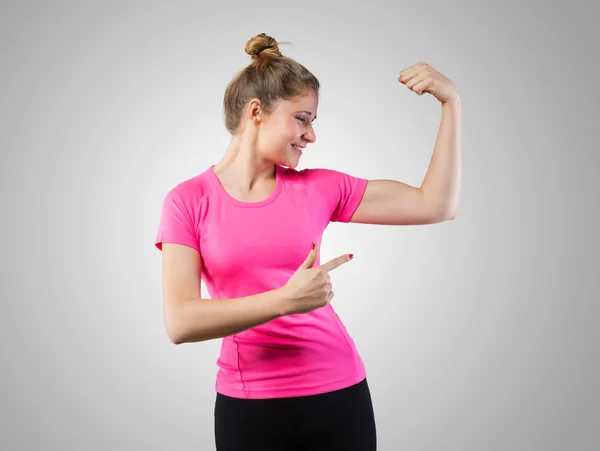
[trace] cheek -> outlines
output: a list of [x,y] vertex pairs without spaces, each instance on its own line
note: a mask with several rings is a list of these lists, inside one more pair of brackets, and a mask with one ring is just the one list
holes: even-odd
[[278,135],[276,140],[279,146],[282,151],[287,151],[289,146],[292,142],[296,141],[299,135],[299,132],[297,128],[294,124],[288,124],[283,127]]
[[293,121],[288,123],[287,128],[287,133],[291,141],[295,140],[301,133],[301,128],[302,128],[299,122],[297,121]]
[[273,157],[281,156],[291,151],[289,147],[292,142],[296,141],[301,134],[300,126],[292,121],[279,123],[281,124],[273,127],[270,134],[270,138],[268,138],[268,143],[265,150]]

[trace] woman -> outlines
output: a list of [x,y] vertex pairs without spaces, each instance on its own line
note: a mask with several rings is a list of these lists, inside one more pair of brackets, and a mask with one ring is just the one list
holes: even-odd
[[[169,338],[176,344],[223,338],[216,381],[215,436],[217,451],[321,450],[368,451],[376,449],[376,432],[373,408],[365,368],[354,343],[330,303],[334,297],[329,272],[353,259],[350,253],[320,265],[319,251],[323,231],[331,221],[392,225],[436,223],[456,217],[460,160],[460,100],[452,82],[422,62],[401,72],[399,80],[417,93],[430,92],[443,103],[442,122],[432,161],[422,187],[417,188],[392,180],[368,180],[330,169],[295,169],[306,145],[315,142],[313,123],[317,116],[319,81],[304,66],[280,53],[277,41],[263,33],[249,40],[245,50],[255,60],[228,84],[224,100],[225,124],[233,138],[221,161],[171,189],[164,200],[156,244],[163,252],[163,288],[165,323]],[[211,299],[201,299],[200,280],[204,279]]]

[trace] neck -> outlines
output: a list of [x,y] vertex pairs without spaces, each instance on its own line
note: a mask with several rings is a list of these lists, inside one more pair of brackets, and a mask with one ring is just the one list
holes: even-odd
[[251,191],[256,184],[268,181],[272,181],[275,177],[275,167],[273,162],[265,160],[259,156],[255,141],[236,136],[234,136],[223,157],[213,168],[214,172],[224,184],[235,187],[241,191]]

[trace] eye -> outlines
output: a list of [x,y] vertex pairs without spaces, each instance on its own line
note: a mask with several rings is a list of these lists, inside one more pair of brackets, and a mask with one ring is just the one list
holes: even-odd
[[303,123],[307,122],[306,121],[303,117],[297,117],[297,119]]

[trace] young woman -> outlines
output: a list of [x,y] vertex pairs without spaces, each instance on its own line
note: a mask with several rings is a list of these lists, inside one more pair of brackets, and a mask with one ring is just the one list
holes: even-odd
[[[323,232],[331,221],[376,224],[431,224],[454,218],[457,212],[460,177],[460,99],[452,82],[423,62],[402,71],[398,80],[418,94],[429,92],[442,102],[442,120],[430,167],[420,189],[393,180],[368,180],[330,169],[295,169],[307,145],[316,141],[313,122],[317,118],[319,82],[303,65],[281,54],[277,41],[263,33],[249,40],[245,50],[254,60],[229,83],[224,98],[225,125],[233,138],[221,161],[171,189],[164,200],[156,242],[163,255],[163,289],[165,324],[170,340],[176,344],[223,338],[216,381],[215,438],[217,451],[345,450],[368,451],[376,450],[376,427],[365,367],[351,337],[330,303],[334,295],[329,273],[352,259],[353,254],[346,254],[320,265],[319,251]],[[210,299],[201,298],[200,278],[208,288]]]

